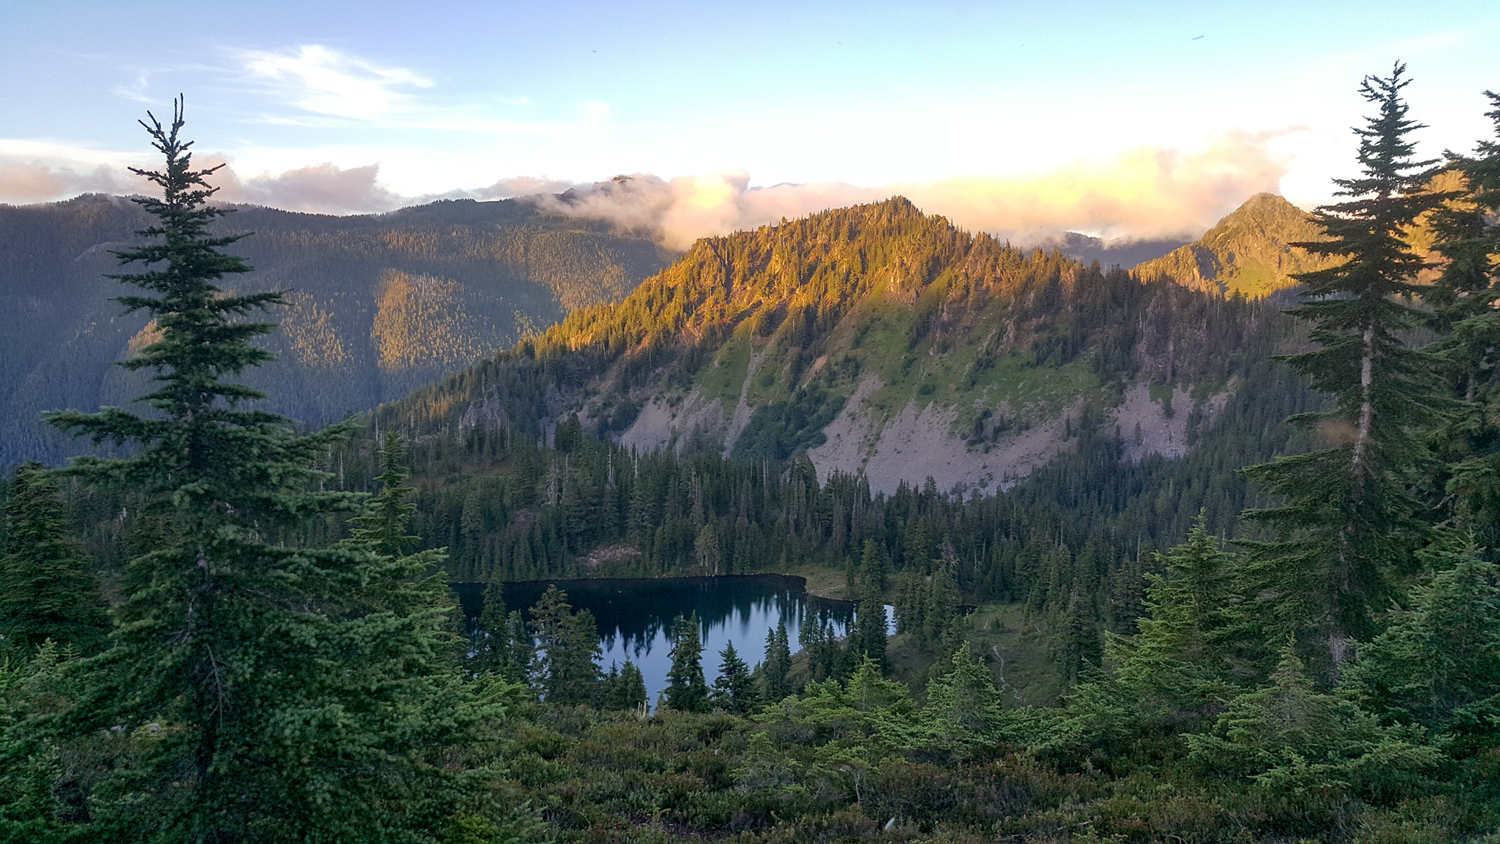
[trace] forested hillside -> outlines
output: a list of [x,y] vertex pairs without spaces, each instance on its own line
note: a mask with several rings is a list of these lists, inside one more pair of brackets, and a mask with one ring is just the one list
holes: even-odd
[[[267,407],[316,426],[391,400],[552,324],[571,310],[618,300],[662,266],[664,257],[649,240],[615,234],[602,224],[538,214],[527,202],[444,201],[376,216],[330,217],[243,206],[214,225],[225,233],[254,233],[237,246],[256,271],[255,287],[288,291],[288,308],[273,315],[282,325],[267,341],[281,359],[252,374],[252,381],[272,394]],[[156,336],[144,316],[122,314],[117,283],[104,276],[115,271],[114,252],[134,243],[147,218],[136,205],[122,198],[91,195],[61,203],[0,209],[0,467],[31,458],[54,462],[78,450],[39,424],[41,411],[119,404],[140,393],[144,383],[110,363],[140,350]]]
[[1187,453],[1189,423],[1208,429],[1243,380],[1248,361],[1264,357],[1287,331],[1275,307],[1193,291],[1167,281],[1142,282],[1125,270],[1078,263],[1058,253],[1026,252],[982,234],[972,235],[897,198],[699,242],[682,259],[616,306],[581,309],[551,331],[380,411],[384,423],[424,432],[448,424],[547,435],[563,416],[576,412],[585,429],[645,452],[667,445],[679,453],[714,451],[731,457],[779,461],[805,451],[825,480],[833,471],[863,476],[882,493],[934,476],[940,490],[1004,488],[1070,449],[1082,414],[1125,436],[1129,459]]
[[[448,575],[464,582],[569,576],[743,573],[805,565],[857,570],[869,540],[895,568],[927,572],[938,559],[968,599],[1054,605],[1075,590],[1105,597],[1088,615],[1131,623],[1141,569],[1152,551],[1180,541],[1201,511],[1215,530],[1229,533],[1251,495],[1237,468],[1307,446],[1279,420],[1316,407],[1315,397],[1268,358],[1297,338],[1276,304],[1203,293],[1039,252],[1027,254],[982,235],[972,236],[896,198],[702,242],[617,306],[577,311],[555,329],[380,411],[371,425],[410,437],[419,486],[417,531],[427,544],[449,548]],[[839,439],[860,437],[848,408],[856,401],[877,435],[873,458],[838,460]],[[360,489],[370,476],[372,444],[336,456],[342,482]],[[939,483],[934,440],[980,481]],[[688,422],[647,432],[649,419],[674,414]],[[906,440],[891,442],[888,431],[915,417]]]

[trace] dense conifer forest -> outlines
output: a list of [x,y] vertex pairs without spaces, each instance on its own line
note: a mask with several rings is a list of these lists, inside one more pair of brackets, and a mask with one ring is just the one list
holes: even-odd
[[[1317,209],[1296,295],[1260,301],[1158,281],[966,234],[898,199],[705,241],[617,306],[578,307],[557,326],[367,416],[310,432],[267,410],[240,377],[272,357],[259,344],[291,297],[252,283],[245,241],[217,226],[210,170],[194,170],[181,114],[144,124],[162,155],[139,244],[120,252],[123,304],[159,326],[124,366],[153,377],[138,408],[49,414],[49,425],[112,450],[55,468],[26,463],[6,483],[0,596],[0,841],[860,842],[1497,842],[1500,825],[1500,449],[1496,357],[1500,352],[1500,95],[1489,94],[1496,133],[1469,156],[1419,158],[1400,65],[1360,86],[1369,112],[1343,202]],[[763,659],[725,649],[719,676],[706,676],[696,620],[675,623],[668,688],[652,702],[636,665],[602,667],[595,618],[553,587],[532,607],[507,606],[505,581],[766,572],[803,574],[812,588],[860,602],[849,632],[766,630]],[[1012,388],[995,371],[1074,379],[1076,401],[959,418],[974,453],[1055,411],[1064,418],[1063,445],[1045,465],[996,489],[906,482],[887,493],[856,472],[819,473],[808,454],[865,369],[932,401]],[[646,451],[619,442],[645,402],[707,390],[736,341],[772,363],[761,399],[735,443],[707,437]],[[1141,453],[1107,415],[1134,382],[1160,387],[1164,412],[1189,414],[1181,455]],[[461,619],[450,581],[487,583],[483,614]],[[1170,409],[1179,385],[1191,386],[1192,406]],[[882,310],[896,284],[903,322]]]
[[[245,206],[213,223],[216,232],[255,235],[240,241],[239,251],[255,269],[254,289],[288,291],[277,331],[263,340],[279,357],[245,376],[268,394],[267,407],[312,425],[326,424],[398,397],[552,324],[575,308],[618,300],[661,267],[665,255],[646,237],[615,233],[599,223],[542,214],[523,201],[443,201],[378,215],[332,217]],[[12,467],[28,459],[59,462],[80,446],[39,423],[42,411],[124,404],[145,392],[147,385],[109,362],[137,353],[156,336],[144,314],[120,312],[113,252],[138,245],[148,216],[126,198],[88,195],[64,202],[20,207],[0,205],[0,466]]]

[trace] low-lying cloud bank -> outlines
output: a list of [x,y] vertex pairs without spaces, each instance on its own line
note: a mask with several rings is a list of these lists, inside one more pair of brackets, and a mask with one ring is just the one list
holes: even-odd
[[1128,150],[1110,161],[1078,164],[1058,170],[1019,177],[958,177],[938,181],[866,187],[840,183],[789,184],[751,188],[745,171],[664,179],[641,173],[535,200],[549,211],[608,221],[624,229],[653,233],[668,248],[684,249],[698,238],[757,226],[830,208],[904,195],[926,211],[945,215],[962,228],[995,233],[1025,243],[1053,240],[1063,231],[1084,231],[1112,238],[1147,239],[1203,230],[1257,192],[1277,192],[1288,163],[1268,150],[1272,134],[1224,134],[1202,152],[1146,147]]
[[[234,170],[221,156],[194,157],[195,169],[224,165],[207,181],[218,188],[214,198],[220,202],[262,205],[293,211],[329,214],[379,213],[412,204],[412,199],[398,195],[378,184],[378,164],[343,169],[328,163],[246,178]],[[0,203],[25,204],[54,201],[86,193],[139,194],[150,188],[144,180],[124,168],[102,165],[89,169],[35,162],[0,162]]]
[[[388,211],[412,203],[378,184],[379,164],[342,169],[328,162],[275,174],[269,174],[243,179],[229,166],[223,167],[210,182],[220,187],[215,199],[225,202],[261,205],[293,211],[339,215]],[[217,164],[221,161],[211,160],[205,164]]]
[[122,169],[103,165],[83,170],[34,162],[14,162],[0,161],[0,203],[25,204],[51,201],[86,193],[130,193],[133,189],[131,174]]
[[[1141,239],[1201,231],[1257,192],[1276,192],[1289,163],[1268,148],[1276,133],[1233,133],[1222,134],[1203,150],[1191,151],[1162,147],[1138,147],[1110,159],[1015,177],[978,176],[872,187],[833,182],[752,187],[750,174],[742,170],[667,179],[640,173],[590,185],[530,177],[506,179],[481,189],[453,191],[439,196],[485,199],[529,197],[546,211],[608,222],[624,230],[649,234],[668,249],[683,250],[700,237],[724,234],[827,209],[903,195],[927,212],[941,214],[968,230],[991,232],[1025,244],[1052,240],[1063,231],[1082,231],[1107,237]],[[227,166],[217,174],[218,200],[309,212],[340,214],[382,212],[438,197],[403,197],[380,185],[378,164],[344,169],[329,163],[246,178]],[[119,168],[100,167],[82,171],[37,163],[0,161],[0,202],[22,203],[46,201],[90,191],[127,193],[139,190],[139,180]],[[224,160],[206,155],[199,162],[210,167]]]

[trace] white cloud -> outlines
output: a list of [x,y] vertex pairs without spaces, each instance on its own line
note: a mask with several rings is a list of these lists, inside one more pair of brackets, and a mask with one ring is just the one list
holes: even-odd
[[[1259,191],[1281,192],[1288,159],[1275,148],[1287,133],[1224,133],[1199,149],[1139,145],[1109,159],[1078,162],[1044,172],[1012,177],[960,177],[869,186],[837,182],[751,186],[751,176],[742,169],[666,178],[641,173],[587,186],[550,178],[511,177],[477,189],[452,190],[440,195],[493,199],[530,196],[546,211],[608,221],[621,229],[647,233],[671,249],[686,249],[694,240],[902,193],[929,213],[943,214],[967,229],[994,232],[1018,241],[1033,241],[1070,229],[1108,237],[1142,237],[1201,230]],[[300,211],[337,214],[381,212],[437,196],[421,189],[404,191],[381,179],[381,164],[351,165],[359,150],[331,152],[309,149],[237,156],[213,181],[222,187],[217,198]],[[42,202],[92,190],[131,192],[143,189],[122,167],[135,161],[123,156],[71,148],[0,140],[0,202]],[[196,162],[207,167],[225,158],[203,155]],[[456,181],[466,177],[461,168],[446,176]]]
[[840,183],[790,184],[751,188],[749,174],[739,171],[664,179],[648,174],[636,174],[536,200],[547,211],[607,221],[624,230],[650,233],[666,247],[682,251],[699,237],[722,234],[829,209],[903,194],[929,213],[942,214],[966,229],[994,232],[1018,241],[1038,241],[1070,229],[1110,237],[1138,238],[1201,231],[1258,192],[1277,192],[1288,162],[1268,147],[1281,133],[1229,132],[1199,151],[1141,145],[1106,161],[1087,161],[1023,177],[963,177],[871,187]]
[[133,190],[133,178],[125,166],[146,164],[140,156],[42,140],[0,138],[0,203],[20,204],[52,201],[91,192],[128,193]]
[[550,179],[546,177],[531,177],[522,176],[502,179],[490,186],[460,193],[477,199],[492,200],[546,194],[557,194],[571,189],[587,187],[578,183],[562,180]]
[[[403,198],[385,188],[378,182],[379,164],[347,168],[341,168],[331,163],[322,163],[275,173],[267,173],[243,179],[230,165],[218,171],[209,181],[220,188],[214,197],[217,201],[262,205],[286,210],[339,215],[388,211],[406,204]],[[223,161],[219,157],[207,156],[195,162],[195,166],[213,166]]]
[[81,171],[62,166],[54,166],[37,162],[14,162],[0,161],[0,203],[23,204],[49,201],[91,192],[114,193],[128,193],[130,186],[122,176],[126,174],[122,170],[101,165],[90,170]]
[[297,107],[318,114],[367,120],[395,115],[410,108],[413,100],[407,89],[432,87],[435,82],[408,69],[382,67],[366,60],[319,45],[302,45],[291,53],[254,51],[245,53],[245,68],[252,76],[284,84]]

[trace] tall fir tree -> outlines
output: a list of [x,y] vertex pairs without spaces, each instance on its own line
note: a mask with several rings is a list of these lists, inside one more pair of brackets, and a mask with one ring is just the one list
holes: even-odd
[[784,621],[780,621],[776,628],[768,630],[764,661],[761,667],[762,696],[768,703],[776,703],[787,697],[792,692],[788,678],[791,666],[791,656],[788,632]]
[[111,626],[86,555],[69,534],[67,507],[59,497],[56,480],[41,464],[29,463],[17,467],[4,502],[5,543],[0,558],[0,645],[28,651],[48,640],[90,654],[103,647]]
[[1479,142],[1474,156],[1450,155],[1449,171],[1462,179],[1463,190],[1432,215],[1436,251],[1443,260],[1442,272],[1422,296],[1432,307],[1430,324],[1439,337],[1430,348],[1442,361],[1452,396],[1459,402],[1459,410],[1436,438],[1443,467],[1440,486],[1430,494],[1445,503],[1456,527],[1477,532],[1486,546],[1500,545],[1500,421],[1500,320],[1500,206],[1500,94],[1485,92],[1493,108],[1486,114],[1495,126],[1494,139]]
[[671,667],[668,674],[668,685],[665,691],[666,706],[674,710],[689,712],[702,712],[707,710],[709,701],[708,690],[702,667],[702,647],[696,615],[685,618],[678,618],[673,624],[673,646],[671,652]]
[[1423,126],[1407,116],[1405,67],[1397,63],[1389,77],[1366,77],[1359,93],[1378,110],[1358,129],[1360,176],[1334,181],[1345,201],[1319,207],[1313,216],[1327,239],[1298,245],[1314,254],[1344,259],[1332,267],[1294,276],[1304,287],[1302,303],[1289,313],[1312,324],[1310,337],[1317,349],[1281,358],[1334,400],[1332,410],[1296,415],[1288,421],[1315,429],[1329,447],[1248,468],[1245,473],[1273,494],[1279,505],[1247,512],[1245,517],[1274,531],[1275,540],[1246,543],[1258,581],[1253,585],[1280,629],[1277,636],[1292,635],[1323,643],[1323,659],[1336,666],[1346,658],[1348,638],[1372,635],[1371,608],[1390,598],[1393,576],[1409,569],[1424,532],[1412,484],[1428,457],[1422,434],[1444,403],[1436,385],[1434,357],[1406,345],[1405,334],[1423,321],[1409,300],[1421,290],[1415,280],[1424,263],[1404,239],[1409,227],[1446,198],[1426,190],[1435,161],[1417,160],[1411,134]]
[[1138,632],[1132,639],[1108,634],[1106,651],[1122,687],[1129,690],[1143,709],[1155,709],[1167,720],[1195,719],[1209,714],[1215,704],[1233,691],[1245,668],[1238,644],[1246,629],[1243,607],[1233,577],[1237,560],[1209,534],[1202,514],[1184,543],[1155,557],[1166,573],[1147,575],[1144,615],[1137,620]]
[[617,668],[612,665],[610,673],[607,677],[606,707],[623,710],[640,710],[650,701],[642,672],[633,662],[627,660],[624,665]]
[[883,546],[872,539],[866,539],[863,546],[859,566],[859,575],[877,590],[883,592],[887,585],[886,581],[889,573],[890,562]]
[[974,659],[968,644],[964,643],[953,652],[940,673],[936,673],[927,685],[927,704],[923,713],[928,726],[942,742],[960,746],[981,743],[993,739],[1001,717],[1001,694],[989,669],[980,661]]
[[592,702],[598,689],[601,673],[599,662],[601,654],[594,616],[586,610],[575,613],[568,602],[566,593],[552,584],[531,609],[531,630],[536,649],[532,672],[536,688],[549,703],[568,706]]
[[851,656],[857,661],[859,657],[867,657],[877,665],[883,674],[889,669],[887,654],[887,625],[885,607],[880,594],[872,582],[866,586],[849,633],[848,644]]
[[[135,170],[161,188],[163,196],[135,199],[155,221],[140,233],[149,243],[117,253],[122,264],[143,263],[144,271],[114,277],[144,292],[119,299],[130,310],[147,312],[161,336],[122,367],[153,372],[156,389],[142,399],[154,412],[143,416],[119,408],[50,414],[49,421],[67,432],[125,446],[126,457],[79,457],[67,471],[87,483],[133,495],[154,533],[153,543],[128,561],[112,647],[97,664],[103,685],[71,722],[81,730],[110,725],[157,729],[130,766],[117,768],[82,798],[112,835],[160,841],[379,841],[421,839],[443,800],[433,803],[431,768],[415,763],[433,732],[413,726],[434,712],[427,703],[461,709],[436,662],[452,667],[443,634],[447,624],[431,580],[416,575],[428,558],[400,558],[373,540],[316,550],[289,541],[322,514],[359,508],[361,496],[319,489],[329,475],[313,468],[350,430],[346,425],[298,436],[286,418],[242,406],[264,394],[228,379],[273,357],[250,342],[275,326],[244,318],[283,301],[278,292],[234,294],[218,282],[251,270],[241,259],[221,251],[240,237],[215,235],[210,228],[227,210],[209,205],[211,169],[193,169],[179,100],[171,123],[142,122],[166,162],[160,171]],[[369,815],[357,818],[348,806],[364,806]]]
[[1500,723],[1500,566],[1483,558],[1471,538],[1445,534],[1423,553],[1435,574],[1412,590],[1409,608],[1396,610],[1389,628],[1371,642],[1359,644],[1356,659],[1341,680],[1341,690],[1367,710],[1391,721],[1422,726],[1454,757],[1465,758],[1500,747],[1500,735],[1494,727]]
[[473,664],[477,671],[488,672],[513,683],[524,684],[528,683],[528,673],[535,656],[532,640],[519,611],[507,611],[501,582],[496,580],[487,585],[483,598],[483,607],[477,620]]

